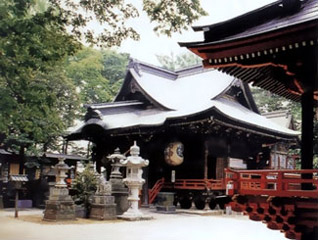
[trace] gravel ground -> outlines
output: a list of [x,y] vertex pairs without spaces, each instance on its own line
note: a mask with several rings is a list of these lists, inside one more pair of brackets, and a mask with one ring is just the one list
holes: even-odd
[[106,221],[98,221],[86,219],[79,219],[75,221],[55,222],[42,222],[43,210],[36,209],[19,211],[19,218],[15,220],[13,210],[0,210],[0,240],[55,240],[59,239],[64,240],[110,240],[114,239],[119,240],[241,240],[286,240],[283,234],[278,231],[269,230],[266,226],[260,222],[254,222],[243,216],[236,215],[232,216],[207,214],[179,212],[176,214],[161,214],[157,213],[152,209],[141,209],[145,214],[153,216],[153,220],[131,222],[122,220]]

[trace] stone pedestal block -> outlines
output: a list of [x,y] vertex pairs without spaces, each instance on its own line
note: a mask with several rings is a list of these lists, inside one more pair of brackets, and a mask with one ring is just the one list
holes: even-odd
[[3,197],[4,196],[0,195],[0,209],[3,209],[4,207],[3,201]]
[[128,190],[125,186],[123,182],[123,178],[119,168],[123,165],[119,164],[120,160],[125,159],[125,156],[120,154],[120,153],[119,149],[116,149],[114,153],[108,157],[112,162],[112,170],[109,181],[111,184],[112,188],[111,195],[115,197],[115,201],[116,205],[117,205],[116,210],[117,215],[121,215],[126,211],[127,211],[129,207],[128,198]]
[[85,205],[76,205],[75,210],[75,216],[78,218],[87,218],[87,209],[83,206]]
[[129,207],[128,196],[128,189],[124,189],[124,191],[117,192],[112,192],[112,197],[113,195],[115,199],[116,209],[116,213],[117,215],[121,215],[126,211],[127,211]]
[[46,207],[44,212],[44,216],[43,220],[48,221],[52,221],[71,220],[75,220],[75,205],[73,201],[52,201],[48,200],[46,203]]
[[173,204],[174,200],[174,193],[170,192],[160,192],[159,194],[158,192],[157,199],[156,210],[160,212],[167,213],[175,213],[176,208]]
[[90,218],[100,220],[109,220],[116,219],[116,204],[114,203],[115,199],[114,196],[96,195],[93,197],[93,201],[91,204]]
[[70,196],[67,194],[69,193],[67,188],[64,188],[54,187],[50,189],[50,193],[49,200],[46,201],[46,203],[43,220],[48,221],[73,220],[75,220],[75,206],[74,202]]

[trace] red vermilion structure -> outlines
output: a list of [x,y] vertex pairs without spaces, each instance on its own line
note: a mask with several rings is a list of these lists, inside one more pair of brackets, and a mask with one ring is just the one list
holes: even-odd
[[[227,186],[234,185],[228,188],[228,195],[238,194],[245,195],[264,195],[278,197],[300,197],[317,198],[318,194],[318,169],[314,170],[246,170],[234,171],[226,168],[226,176],[225,183]],[[313,190],[302,190],[301,184],[311,184]],[[310,174],[315,176],[311,179],[302,179],[301,176],[303,174]]]
[[270,229],[279,229],[284,232],[286,237],[292,239],[318,239],[318,206],[317,171],[313,169],[313,128],[314,110],[317,106],[318,92],[318,0],[280,0],[263,7],[226,21],[211,25],[194,27],[194,31],[204,31],[204,41],[200,42],[180,43],[203,59],[203,63],[206,68],[215,68],[238,78],[247,83],[257,86],[294,101],[301,102],[302,110],[301,162],[302,171],[243,171],[235,172],[227,171],[227,186],[228,194],[233,197],[232,206],[234,210],[246,212],[252,220],[264,221]]
[[[316,239],[318,224],[317,218],[318,214],[318,206],[317,202],[318,196],[318,170],[259,170],[255,171],[251,170],[235,171],[229,169],[225,169],[226,175],[225,182],[228,196],[232,197],[233,201],[229,203],[234,211],[245,212],[251,220],[264,222],[270,229],[283,231],[288,239]],[[312,190],[302,190],[301,186],[303,183],[312,185]],[[302,179],[300,175],[309,173],[314,176],[312,179]]]
[[281,0],[224,22],[206,26],[194,27],[194,31],[204,31],[204,41],[200,42],[180,43],[203,59],[203,63],[206,68],[214,68],[240,79],[244,82],[249,83],[295,101],[301,102],[302,108],[302,151],[301,156],[303,169],[312,169],[313,163],[313,130],[314,106],[317,106],[318,94],[318,72],[317,68],[318,36],[318,0]]
[[149,190],[149,201],[150,205],[155,199],[158,193],[159,193],[162,188],[169,189],[189,190],[189,191],[193,190],[197,190],[201,191],[205,190],[212,191],[221,191],[225,190],[225,188],[224,179],[176,179],[176,181],[172,183],[173,182],[165,182],[165,181],[164,177],[156,182],[152,189]]

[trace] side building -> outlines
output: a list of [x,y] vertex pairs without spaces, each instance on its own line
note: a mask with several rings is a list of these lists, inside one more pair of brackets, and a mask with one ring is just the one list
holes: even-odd
[[[292,155],[290,152],[291,149],[300,149],[300,144],[299,140],[294,142],[278,142],[271,146],[270,156],[269,161],[268,167],[271,169],[296,169],[296,160],[299,160],[300,158],[299,154],[293,153]],[[297,124],[292,115],[289,111],[285,110],[278,110],[273,112],[263,113],[262,115],[280,125],[289,129],[293,130],[297,130]]]
[[15,194],[16,190],[14,183],[9,180],[14,176],[26,176],[28,180],[23,186],[23,187],[19,193],[19,199],[18,206],[22,208],[36,207],[40,208],[44,208],[45,204],[45,200],[47,200],[49,193],[49,188],[55,184],[57,171],[53,167],[57,164],[59,158],[64,158],[66,162],[71,168],[67,174],[67,183],[70,185],[76,174],[78,164],[82,162],[88,162],[87,158],[75,155],[52,153],[44,153],[42,157],[29,156],[25,156],[29,161],[27,162],[37,162],[37,164],[27,165],[29,164],[23,164],[22,172],[20,172],[21,158],[19,155],[9,152],[4,149],[0,149],[0,208],[10,208],[14,207]]

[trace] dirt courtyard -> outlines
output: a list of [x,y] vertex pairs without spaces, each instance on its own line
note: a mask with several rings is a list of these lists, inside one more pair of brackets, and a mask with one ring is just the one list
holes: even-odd
[[0,210],[0,240],[54,240],[58,239],[77,240],[110,240],[114,239],[119,240],[241,240],[285,240],[284,235],[278,231],[269,230],[266,226],[260,222],[254,222],[249,220],[244,216],[210,215],[204,215],[192,214],[181,212],[174,214],[160,214],[155,212],[154,209],[141,209],[145,214],[153,216],[153,220],[148,220],[132,222],[122,220],[106,221],[98,221],[86,219],[80,219],[75,221],[59,222],[42,222],[43,210],[36,209],[20,211],[18,220],[14,218],[14,210]]

